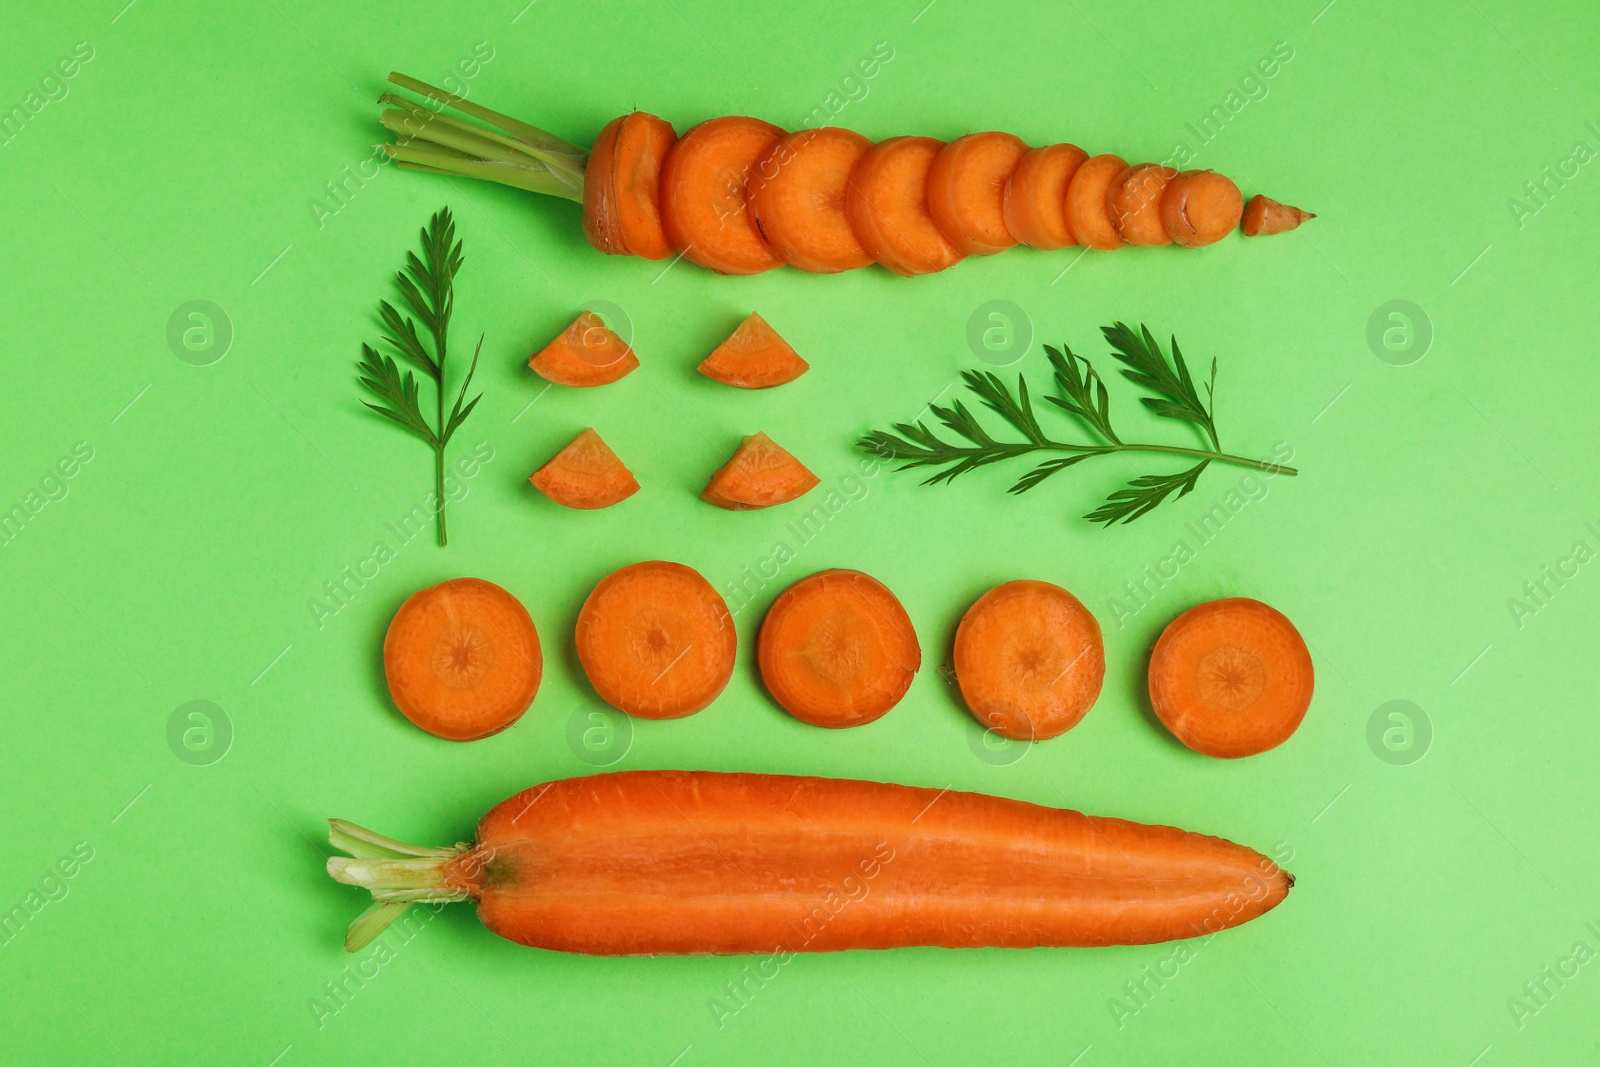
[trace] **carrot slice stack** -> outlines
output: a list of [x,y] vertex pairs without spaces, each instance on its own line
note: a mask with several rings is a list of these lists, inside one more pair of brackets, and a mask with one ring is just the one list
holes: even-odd
[[809,364],[757,313],[752,313],[698,367],[699,372],[723,384],[746,389],[770,388],[793,381],[809,369]]
[[707,120],[687,132],[668,152],[661,173],[661,211],[664,230],[671,244],[691,261],[726,275],[754,274],[783,265],[783,261],[767,246],[749,209],[747,183],[756,164],[765,159],[784,134],[780,128],[755,118],[731,116]]
[[803,495],[819,484],[819,479],[793,456],[763,433],[759,432],[745,438],[728,462],[714,473],[702,495],[703,500],[729,510],[749,510],[769,507],[789,502]]
[[1086,152],[1075,145],[1063,143],[1030,150],[1021,158],[1006,185],[1003,208],[1006,227],[1020,242],[1034,248],[1049,250],[1072,246],[1077,242],[1067,221],[1065,204],[1067,190],[1075,173],[1087,158]]
[[592,428],[587,428],[530,476],[530,482],[550,499],[566,507],[582,510],[595,510],[612,506],[637,492],[640,485],[617,455]]
[[609,254],[631,254],[655,261],[674,254],[661,225],[659,207],[660,171],[665,156],[677,139],[671,124],[646,112],[636,111],[616,119],[604,127],[591,150],[584,172],[583,230],[594,248]]
[[1167,232],[1175,242],[1186,247],[1202,247],[1216,242],[1227,236],[1241,221],[1244,206],[1241,192],[1233,181],[1212,170],[1181,172],[1169,182],[1163,195],[1161,211],[1163,222]]
[[1089,159],[1077,169],[1068,187],[1066,202],[1066,214],[1077,243],[1091,249],[1110,250],[1122,247],[1125,242],[1118,232],[1110,215],[1108,196],[1113,183],[1127,168],[1127,162],[1115,154],[1102,154]]
[[560,335],[529,359],[529,367],[552,383],[575,387],[594,387],[615,382],[638,367],[639,363],[630,346],[606,326],[603,320],[594,312],[584,311]]
[[877,263],[898,274],[906,276],[940,271],[962,260],[965,256],[941,233],[928,209],[928,174],[944,143],[929,137],[895,137],[875,145],[860,158],[852,172],[846,198],[846,212],[857,239]]
[[943,146],[928,173],[928,207],[936,225],[950,243],[966,255],[992,255],[1014,246],[1019,240],[1007,227],[1004,206],[1006,185],[1029,146],[1014,135],[998,132],[968,134]]
[[833,127],[797,131],[779,141],[749,180],[750,207],[767,245],[793,267],[813,273],[833,273],[868,266],[873,260],[853,233],[845,209],[846,190],[854,166],[873,143],[854,131]]

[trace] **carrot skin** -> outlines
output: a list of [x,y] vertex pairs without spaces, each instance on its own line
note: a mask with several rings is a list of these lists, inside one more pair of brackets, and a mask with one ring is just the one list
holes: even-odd
[[614,162],[616,142],[625,117],[618,117],[603,127],[591,148],[588,161],[584,169],[583,224],[586,238],[596,250],[609,255],[632,255],[622,232],[614,183]]
[[1241,229],[1245,236],[1256,236],[1271,235],[1292,230],[1311,218],[1316,218],[1315,214],[1293,206],[1281,203],[1258,193],[1247,202],[1243,211]]

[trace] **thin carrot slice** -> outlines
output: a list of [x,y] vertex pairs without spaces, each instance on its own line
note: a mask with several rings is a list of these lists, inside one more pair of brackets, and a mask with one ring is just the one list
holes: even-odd
[[749,510],[769,507],[789,502],[803,495],[819,484],[819,479],[793,456],[763,433],[759,432],[745,438],[728,463],[714,473],[702,495],[703,500],[729,510]]
[[616,140],[626,116],[615,118],[601,130],[590,150],[584,169],[583,226],[586,237],[595,249],[609,255],[632,255],[622,231],[614,181]]
[[529,367],[552,383],[575,387],[593,387],[615,382],[639,366],[638,360],[628,344],[606,326],[603,320],[594,312],[584,311],[556,338],[529,359]]
[[1292,230],[1311,218],[1316,218],[1315,214],[1292,206],[1283,204],[1258,193],[1245,205],[1242,217],[1242,229],[1245,236],[1271,235]]
[[609,254],[630,254],[653,260],[665,259],[673,254],[661,224],[659,206],[661,164],[677,137],[667,121],[639,110],[613,120],[600,132],[584,169],[584,230],[593,246]]
[[770,388],[793,381],[809,369],[809,364],[757,313],[752,313],[698,367],[699,372],[726,385],[749,389]]
[[1187,747],[1202,754],[1223,758],[1237,758],[1264,752],[1285,742],[1300,725],[1310,704],[1314,686],[1313,664],[1303,638],[1284,615],[1264,603],[1249,598],[1231,598],[1208,602],[1189,609],[1167,626],[1156,643],[1147,674],[1152,705],[1163,724]]
[[1014,246],[1020,240],[1008,228],[1004,210],[1005,191],[1009,180],[1029,146],[1009,133],[987,132],[965,135],[943,146],[928,173],[928,209],[940,231],[957,249],[968,255],[992,255]]
[[602,700],[627,714],[650,719],[679,718],[704,709],[722,692],[732,674],[737,648],[736,632],[726,604],[706,579],[693,569],[675,562],[647,561],[623,567],[601,580],[583,603],[576,625],[576,650],[584,672]]
[[901,701],[921,663],[920,648],[910,618],[892,591],[860,571],[835,569],[811,575],[790,585],[773,603],[763,621],[758,638],[758,659],[763,681],[774,699],[789,713],[810,724],[833,728],[856,726],[876,720]]
[[1152,163],[1144,163],[1128,167],[1111,185],[1109,206],[1112,219],[1120,235],[1128,244],[1136,246],[1163,246],[1173,243],[1162,220],[1162,201],[1165,188],[1178,172],[1172,168]]
[[833,273],[868,266],[873,260],[854,235],[845,211],[845,198],[851,170],[873,143],[854,131],[833,127],[798,131],[781,139],[751,175],[748,185],[752,213],[769,247],[792,266],[812,273]]
[[405,717],[425,731],[447,740],[468,741],[491,735],[512,725],[530,707],[542,678],[542,652],[536,629],[524,606],[507,591],[489,581],[469,577],[453,579],[414,593],[399,608],[386,633],[383,649],[385,675],[392,698]]
[[582,510],[594,510],[609,507],[634,494],[640,487],[636,479],[616,454],[592,428],[587,428],[530,476],[531,483],[553,501],[567,507]]
[[964,700],[980,724],[1007,738],[1024,742],[1048,739],[1073,728],[1084,716],[1100,694],[1105,668],[1102,634],[1095,618],[1070,592],[1047,582],[1016,579],[991,589],[970,607],[959,624],[954,647],[954,669]]
[[852,171],[845,210],[857,239],[877,263],[898,274],[908,276],[944,270],[965,256],[942,235],[929,212],[927,201],[927,174],[944,143],[929,137],[895,137],[878,144],[863,154]]
[[1067,189],[1077,170],[1088,157],[1077,145],[1063,143],[1029,150],[1019,161],[1007,183],[1004,198],[1004,219],[1007,229],[1022,243],[1038,249],[1057,249],[1077,244],[1066,218],[1065,202]]
[[1077,169],[1068,187],[1065,205],[1068,223],[1078,244],[1090,249],[1109,250],[1120,248],[1125,243],[1116,228],[1110,214],[1108,194],[1114,181],[1127,169],[1127,162],[1115,154],[1102,154],[1089,159]]
[[749,209],[747,183],[755,164],[765,159],[784,134],[780,128],[755,118],[729,116],[708,120],[689,130],[668,152],[661,171],[661,216],[667,238],[685,257],[702,266],[724,274],[748,275],[778,267],[784,263],[766,244]]
[[1169,182],[1163,195],[1161,212],[1163,223],[1169,235],[1176,243],[1188,247],[1202,247],[1216,242],[1226,236],[1240,223],[1243,212],[1243,200],[1241,192],[1233,181],[1213,171],[1183,171]]

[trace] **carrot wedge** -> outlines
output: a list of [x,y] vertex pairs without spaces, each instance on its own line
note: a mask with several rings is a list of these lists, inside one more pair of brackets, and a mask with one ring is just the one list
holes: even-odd
[[854,131],[833,127],[798,131],[783,138],[756,168],[749,181],[750,207],[767,245],[790,265],[811,273],[834,273],[866,266],[873,261],[853,232],[844,207],[851,170],[873,143]]
[[707,120],[688,131],[667,153],[661,172],[661,217],[668,240],[685,257],[706,268],[728,275],[754,274],[783,265],[783,261],[767,246],[749,209],[747,184],[755,165],[765,159],[784,134],[780,128],[755,118],[729,116]]
[[1088,159],[1075,172],[1067,189],[1066,210],[1068,222],[1078,244],[1090,249],[1111,250],[1122,247],[1125,242],[1118,232],[1110,215],[1109,194],[1113,183],[1127,168],[1127,162],[1114,154],[1103,154]]
[[803,495],[819,484],[819,479],[793,456],[762,432],[745,438],[728,463],[714,473],[702,495],[703,500],[729,510],[749,510],[769,507],[789,502]]
[[557,337],[529,359],[529,367],[552,383],[574,387],[595,387],[615,382],[638,367],[639,363],[630,346],[606,326],[603,320],[594,312],[584,311]]
[[752,313],[698,367],[699,372],[721,383],[739,388],[752,389],[770,388],[793,381],[809,369],[809,364],[757,313]]
[[1007,183],[1004,196],[1004,218],[1007,229],[1022,243],[1035,248],[1049,250],[1072,246],[1077,243],[1067,222],[1065,205],[1067,189],[1077,170],[1088,157],[1077,145],[1063,143],[1032,149],[1021,158]]
[[1162,219],[1169,236],[1177,243],[1186,247],[1202,247],[1216,242],[1227,236],[1241,221],[1244,206],[1241,192],[1233,181],[1213,171],[1183,171],[1168,183],[1162,198]]
[[663,160],[677,138],[670,123],[639,110],[613,120],[600,132],[584,169],[583,219],[585,234],[596,249],[609,254],[630,254],[653,260],[669,258],[673,253],[661,224],[659,206],[659,174]]
[[637,492],[640,485],[617,455],[592,428],[587,428],[530,476],[530,482],[551,500],[566,507],[581,510],[596,510],[612,506]]
[[939,230],[927,208],[928,174],[944,143],[929,137],[895,137],[878,144],[862,155],[852,172],[845,207],[854,234],[875,261],[894,273],[906,276],[942,271],[965,257]]
[[1019,240],[1007,227],[1004,204],[1006,185],[1029,146],[1014,135],[998,132],[968,134],[946,144],[935,158],[928,175],[927,195],[929,212],[941,233],[965,255],[992,255],[1014,246]]
[[1245,205],[1242,217],[1242,231],[1245,236],[1271,235],[1292,230],[1311,218],[1316,218],[1315,214],[1274,200],[1258,193]]
[[1129,244],[1136,246],[1163,246],[1173,243],[1162,219],[1162,201],[1166,186],[1178,173],[1175,169],[1152,163],[1145,163],[1128,167],[1113,183],[1110,190],[1109,211],[1119,235]]

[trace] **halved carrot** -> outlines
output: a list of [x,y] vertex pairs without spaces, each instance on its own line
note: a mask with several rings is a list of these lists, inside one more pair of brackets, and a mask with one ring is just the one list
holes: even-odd
[[1214,171],[1183,171],[1168,183],[1162,199],[1162,220],[1167,231],[1174,241],[1186,247],[1203,247],[1224,238],[1240,223],[1243,211],[1243,200],[1241,192],[1233,181]]
[[855,726],[876,720],[901,701],[921,663],[920,648],[910,618],[892,591],[860,571],[835,569],[811,575],[792,584],[773,602],[761,625],[758,641],[758,659],[763,681],[774,699],[789,713],[812,725],[835,728]]
[[1098,622],[1076,597],[1064,589],[1043,581],[1015,580],[990,589],[969,608],[959,624],[954,644],[954,669],[964,700],[979,723],[1008,739],[1034,742],[1057,736],[1076,725],[1095,702],[1101,689],[1105,668],[1103,641]]
[[584,510],[602,509],[613,505],[639,491],[639,483],[615,453],[592,428],[587,428],[530,476],[531,483],[553,501],[569,508]]
[[1311,218],[1316,218],[1315,214],[1274,200],[1258,193],[1245,205],[1242,217],[1242,230],[1245,236],[1271,235],[1292,230]]
[[928,210],[927,183],[930,168],[944,143],[929,137],[895,137],[878,144],[862,155],[852,172],[846,198],[846,213],[855,236],[876,262],[895,273],[905,276],[941,271],[965,257],[939,230]]
[[414,593],[404,602],[389,625],[382,650],[387,685],[398,709],[415,725],[436,736],[457,742],[489,736],[512,725],[530,707],[542,679],[542,652],[536,629],[524,606],[507,591],[489,581],[469,577],[450,580]]
[[1178,172],[1172,168],[1152,163],[1144,163],[1129,167],[1113,182],[1109,195],[1110,216],[1121,237],[1132,246],[1163,246],[1173,243],[1162,220],[1162,201],[1165,188]]
[[655,261],[673,255],[659,218],[659,176],[663,160],[676,140],[676,133],[668,122],[640,110],[614,120],[600,132],[584,169],[584,230],[593,247],[609,254],[631,254]]
[[1014,246],[1020,240],[1007,227],[1004,206],[1006,185],[1029,146],[1011,133],[985,132],[966,135],[946,144],[937,155],[928,173],[928,209],[938,229],[958,249],[966,255],[992,255]]
[[1065,206],[1066,192],[1073,177],[1088,155],[1076,145],[1063,143],[1029,150],[1019,161],[1007,183],[1004,198],[1004,219],[1007,229],[1022,243],[1038,249],[1057,249],[1077,244],[1067,221]]
[[529,359],[529,367],[552,383],[575,387],[593,387],[613,383],[639,366],[638,360],[628,344],[606,326],[599,315],[585,310],[559,335]]
[[747,510],[764,508],[789,502],[803,495],[819,484],[819,479],[793,456],[763,433],[759,432],[745,438],[728,462],[714,473],[702,495],[703,500],[729,510]]
[[661,171],[661,218],[669,242],[692,262],[724,274],[747,275],[779,267],[784,263],[766,244],[749,209],[747,183],[754,165],[765,159],[784,134],[780,128],[755,118],[729,116],[707,120],[688,131],[668,152]]
[[1305,643],[1290,620],[1270,606],[1249,598],[1231,598],[1208,602],[1189,609],[1167,626],[1156,643],[1147,674],[1154,713],[1186,747],[1213,757],[1238,758],[1266,751],[1283,743],[1298,728],[1310,704],[1314,686],[1313,665]]
[[576,625],[576,649],[582,668],[601,699],[630,715],[653,719],[679,718],[704,709],[721,693],[731,676],[738,644],[732,618],[722,598],[698,571],[673,561],[646,561],[623,567],[601,580],[583,603]]
[[873,260],[855,236],[845,212],[845,196],[852,168],[873,143],[856,132],[832,126],[790,133],[774,146],[766,160],[758,164],[748,183],[751,209],[767,245],[793,267],[813,273],[833,273],[867,266]]
[[698,366],[699,372],[721,383],[739,388],[756,389],[775,387],[793,381],[809,369],[809,364],[757,313],[753,312]]
[[1088,159],[1075,172],[1068,187],[1065,204],[1068,224],[1078,244],[1090,249],[1109,250],[1120,248],[1125,243],[1116,228],[1110,214],[1109,195],[1112,184],[1127,168],[1127,162],[1115,154],[1101,154]]

